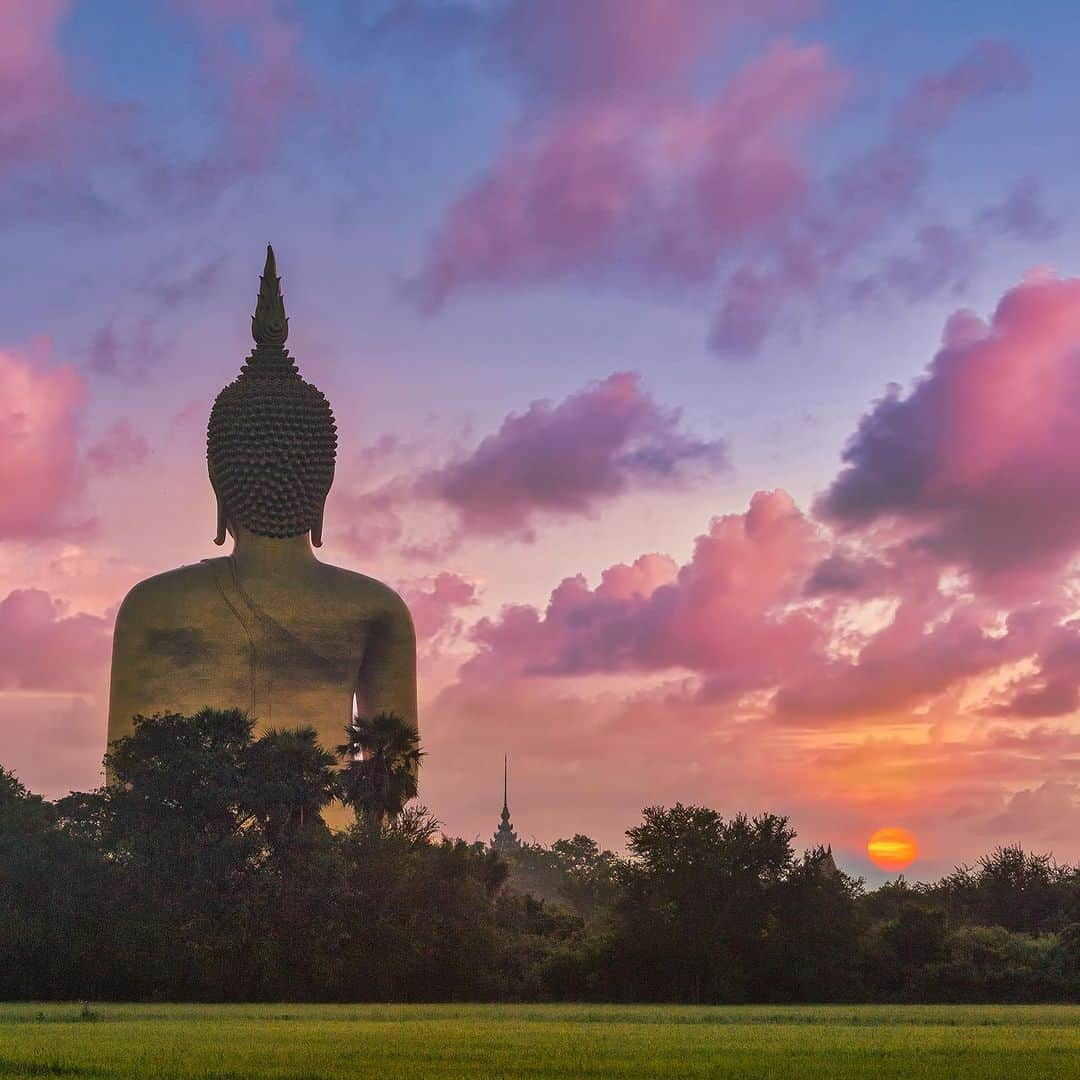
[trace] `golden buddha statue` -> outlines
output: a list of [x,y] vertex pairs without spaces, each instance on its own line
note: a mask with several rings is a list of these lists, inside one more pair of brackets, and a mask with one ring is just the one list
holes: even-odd
[[256,345],[236,380],[222,390],[211,409],[207,442],[209,478],[217,499],[217,545],[233,537],[232,553],[160,574],[135,585],[121,604],[114,633],[108,735],[111,742],[133,731],[133,716],[167,712],[192,714],[204,707],[245,709],[261,729],[312,726],[328,750],[341,743],[355,707],[360,716],[392,711],[416,726],[415,634],[407,606],[392,589],[372,578],[318,561],[312,548],[321,546],[324,505],[333,479],[337,440],[335,421],[328,401],[317,388],[303,380],[285,348],[288,326],[273,250],[269,246],[251,331]]

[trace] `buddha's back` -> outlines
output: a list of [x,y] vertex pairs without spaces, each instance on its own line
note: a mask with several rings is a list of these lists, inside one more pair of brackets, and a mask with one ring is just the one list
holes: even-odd
[[272,252],[269,248],[252,330],[256,345],[237,379],[219,394],[210,415],[207,455],[211,482],[218,500],[217,544],[233,536],[234,552],[149,578],[132,588],[118,614],[114,638],[108,741],[130,734],[135,716],[169,712],[191,715],[204,707],[245,710],[261,729],[312,726],[327,750],[342,744],[355,701],[361,716],[390,711],[416,727],[415,640],[408,609],[392,589],[369,577],[317,561],[311,546],[321,544],[323,510],[334,472],[337,431],[329,404],[319,390],[302,379],[283,345],[289,331]]
[[244,537],[235,556],[207,560],[147,579],[131,590],[120,609],[115,629],[109,727],[110,741],[130,732],[134,715],[166,711],[190,714],[204,707],[245,709],[261,729],[309,725],[316,729],[324,746],[332,747],[341,741],[355,701],[362,715],[387,710],[409,718],[415,714],[412,665],[413,633],[406,606],[392,590],[372,578],[307,558],[277,559],[271,569],[253,566],[247,543],[259,544],[258,538]]

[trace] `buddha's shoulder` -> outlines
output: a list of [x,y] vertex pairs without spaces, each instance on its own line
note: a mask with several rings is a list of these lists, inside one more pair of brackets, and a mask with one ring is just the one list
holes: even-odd
[[320,563],[320,573],[325,587],[344,599],[375,614],[409,614],[405,602],[393,588],[378,579],[351,570],[326,563]]
[[219,595],[213,564],[222,560],[208,559],[155,575],[137,583],[126,595],[120,607],[119,617],[140,616],[151,611],[162,616],[167,616],[205,602],[207,598]]

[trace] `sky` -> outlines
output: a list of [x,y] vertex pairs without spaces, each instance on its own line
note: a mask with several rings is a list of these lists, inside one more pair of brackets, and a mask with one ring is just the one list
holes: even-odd
[[1072,202],[1080,145],[1071,110],[1080,9],[1073,2],[879,3],[803,0],[9,0],[0,7],[0,204],[5,266],[0,328],[0,763],[50,797],[101,782],[112,622],[123,594],[141,578],[212,555],[215,516],[204,460],[208,407],[243,362],[266,242],[274,244],[290,319],[290,351],[335,408],[341,444],[321,557],[389,581],[411,604],[420,640],[422,799],[455,835],[489,838],[498,821],[503,753],[510,754],[512,819],[523,838],[546,842],[581,831],[616,849],[644,806],[681,801],[789,816],[803,846],[831,842],[841,867],[876,880],[864,844],[878,827],[910,829],[920,849],[908,876],[931,878],[1007,842],[1080,859],[1080,238]]

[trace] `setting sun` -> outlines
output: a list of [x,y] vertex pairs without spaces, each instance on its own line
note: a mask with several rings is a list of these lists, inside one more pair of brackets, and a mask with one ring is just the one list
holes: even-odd
[[872,862],[880,868],[889,871],[900,871],[906,868],[916,859],[918,852],[916,840],[911,833],[902,828],[888,827],[879,829],[872,834],[867,843],[867,852]]

